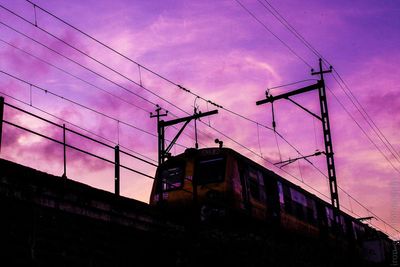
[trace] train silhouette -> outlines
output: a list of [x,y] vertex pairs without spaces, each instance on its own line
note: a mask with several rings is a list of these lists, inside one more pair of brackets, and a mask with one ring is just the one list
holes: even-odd
[[191,214],[196,206],[201,221],[213,221],[225,218],[246,218],[265,222],[272,227],[278,227],[289,233],[295,233],[308,236],[312,238],[322,238],[339,240],[347,245],[357,248],[367,261],[379,263],[388,262],[391,256],[393,241],[384,233],[375,229],[340,210],[339,220],[335,223],[333,211],[330,204],[230,148],[187,149],[184,153],[171,157],[157,169],[150,199],[150,205],[157,206],[162,206],[169,212],[176,214]]

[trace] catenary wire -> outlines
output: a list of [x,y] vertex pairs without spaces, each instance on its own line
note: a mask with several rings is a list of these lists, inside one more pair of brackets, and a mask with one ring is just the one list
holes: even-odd
[[334,70],[334,76],[333,74],[334,79],[350,101],[362,116],[364,120],[365,120],[387,149],[400,164],[399,158],[400,156],[399,154],[388,139],[386,137],[379,128],[363,106],[352,92],[348,86],[341,77],[338,73],[338,72]]
[[326,87],[331,94],[335,97],[334,98],[340,105],[347,114],[361,130],[368,139],[374,146],[382,155],[392,167],[394,170],[400,174],[400,170],[395,166],[394,165],[387,157],[379,147],[371,138],[362,127],[355,119],[351,114],[340,100],[332,90],[327,86]]
[[264,23],[252,12],[244,5],[239,0],[235,0],[250,16],[260,24],[264,27],[263,28],[271,34],[278,40],[294,55],[306,65],[310,68],[312,68],[312,66],[302,57],[297,53],[284,41],[277,35],[271,30],[270,30],[268,26]]
[[[94,109],[75,101],[65,97],[57,94],[47,89],[45,89],[41,87],[9,73],[2,70],[0,70],[0,73],[2,73],[12,78],[28,85],[30,85],[34,88],[36,88],[46,93],[48,93],[54,96],[83,108],[93,112],[97,114],[112,120],[120,123],[137,130],[151,136],[158,138],[158,136],[152,133],[142,129],[136,126],[121,120]],[[179,146],[185,148],[189,148],[185,146],[178,143],[175,143]]]
[[[30,1],[27,2],[31,2],[29,3],[34,4]],[[156,75],[157,75],[157,74],[156,73]]]
[[[34,58],[39,61],[48,65],[74,78],[95,88],[119,100],[123,102],[147,113],[151,113],[150,112],[143,108],[135,104],[130,101],[128,101],[121,97],[117,95],[112,93],[107,90],[96,85],[76,75],[45,60],[41,58],[40,58],[33,54],[10,43],[0,38],[0,41]],[[194,140],[193,137],[186,133],[182,133],[185,135],[193,140]],[[174,113],[170,113],[173,117],[178,117]],[[207,147],[204,143],[200,142],[199,142],[202,146]],[[176,125],[171,127],[177,129]]]
[[83,127],[69,121],[53,114],[38,107],[37,107],[30,103],[28,103],[2,91],[0,91],[0,95],[1,94],[17,102],[21,103],[39,111],[47,115],[52,117],[69,124],[79,129],[99,138],[110,143],[114,145],[118,145],[123,148],[146,159],[155,163],[157,163],[157,161],[149,157],[131,149],[123,145],[119,144],[112,140],[96,133]]
[[[335,81],[336,81],[347,97],[356,108],[363,118],[368,124],[378,137],[387,149],[399,163],[399,156],[400,156],[393,146],[369,115],[368,113],[355,96],[334,67],[333,71],[338,78],[333,75]],[[264,0],[265,4],[259,0],[257,1],[267,10],[283,25],[296,37],[308,48],[318,57],[324,59],[324,63],[331,65],[302,35],[278,12],[268,0]],[[360,128],[361,124],[356,123]],[[384,156],[386,160],[390,160],[385,156]],[[349,92],[348,94],[345,89],[345,87]],[[364,135],[367,132],[363,131]],[[384,153],[378,149],[382,154]],[[339,79],[341,82],[340,84]]]
[[[326,58],[325,58],[305,39],[286,19],[266,0],[264,0],[276,14],[275,14],[271,10],[258,0],[267,10],[293,34],[308,48],[318,57],[323,59],[323,62],[331,65]],[[339,73],[334,68],[333,71],[334,71],[356,101],[361,107],[365,113],[367,117],[371,120],[372,124],[377,128],[379,132],[384,138],[391,148],[395,151],[393,146],[387,139],[379,129],[359,102],[350,89],[341,77]],[[368,211],[370,210],[363,205],[352,196],[350,197],[354,200],[365,209]],[[399,233],[399,231],[378,217],[384,223]],[[388,161],[392,166],[396,170],[397,170],[390,161]],[[342,189],[349,197],[351,195]],[[342,87],[337,79],[335,78],[338,84]],[[360,126],[355,120],[353,121],[359,126]],[[306,160],[313,165],[308,159]],[[384,154],[382,155],[388,160]],[[364,131],[361,127],[360,129],[364,132]],[[281,19],[276,16],[278,15]],[[348,96],[350,100],[352,99]],[[381,140],[386,146],[386,144]],[[368,120],[364,118],[366,121]],[[392,151],[388,150],[392,153]],[[377,147],[380,152],[379,148]]]

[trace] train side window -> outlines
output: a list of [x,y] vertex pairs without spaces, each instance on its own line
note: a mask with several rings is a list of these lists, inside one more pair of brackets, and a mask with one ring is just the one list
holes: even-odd
[[352,225],[353,229],[354,238],[357,240],[361,239],[364,234],[365,231],[364,227],[360,224],[356,222],[352,221]]
[[247,178],[249,187],[250,195],[256,200],[264,203],[266,200],[265,188],[264,183],[264,178],[261,172],[260,171],[249,168],[247,171]]
[[294,208],[293,212],[296,217],[303,220],[307,217],[306,216],[307,200],[305,195],[292,188],[290,188],[290,193],[293,204],[293,208]]
[[285,202],[284,199],[283,187],[281,182],[279,181],[277,182],[278,186],[278,190],[279,198],[280,206],[283,207],[284,207]]
[[160,173],[160,177],[162,182],[162,190],[165,191],[169,191],[176,190],[182,188],[183,184],[184,176],[184,164],[178,164],[180,165],[171,166],[167,166],[162,168]]
[[285,206],[285,211],[290,214],[293,214],[293,210],[292,206],[293,202],[291,199],[290,193],[290,189],[287,185],[283,185],[284,198]]
[[205,158],[201,159],[196,162],[195,173],[195,178],[197,182],[198,185],[204,184],[220,182],[222,182],[224,179],[226,164],[225,158],[221,157],[215,157],[213,158]]
[[345,219],[342,214],[341,216],[340,214],[340,223],[342,232],[345,234],[347,233],[347,229]]
[[332,227],[334,222],[334,218],[333,211],[330,207],[325,207],[326,215],[329,228],[330,227]]
[[317,212],[316,203],[314,199],[308,198],[307,199],[307,218],[310,223],[315,224],[317,221]]

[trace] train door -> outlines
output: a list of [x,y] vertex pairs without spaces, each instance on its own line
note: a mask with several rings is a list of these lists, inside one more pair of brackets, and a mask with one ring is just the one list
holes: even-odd
[[266,195],[267,215],[267,219],[271,221],[273,225],[279,225],[280,219],[280,211],[279,192],[277,180],[271,175],[265,172],[264,177],[264,182]]
[[251,214],[251,205],[249,195],[247,179],[245,177],[245,170],[243,165],[238,162],[238,167],[239,171],[240,181],[242,189],[242,193],[243,207],[245,211],[246,214],[249,215]]
[[248,188],[247,193],[248,191],[249,201],[251,205],[251,216],[258,219],[265,220],[266,218],[266,194],[263,174],[260,170],[255,168],[251,166],[247,166],[245,174],[245,178]]

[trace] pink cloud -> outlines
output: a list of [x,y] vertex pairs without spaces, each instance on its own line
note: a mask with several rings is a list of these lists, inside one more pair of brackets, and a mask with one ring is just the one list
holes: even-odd
[[[121,2],[115,3],[99,1],[76,5],[74,1],[62,4],[36,1],[41,5],[136,60],[206,98],[271,127],[271,106],[256,106],[255,102],[265,97],[265,88],[288,82],[312,78],[309,74],[310,70],[236,4],[230,1],[182,2]],[[339,69],[357,97],[397,149],[399,141],[397,137],[399,104],[397,100],[399,76],[396,65],[398,61],[398,20],[391,3],[377,4],[373,3],[315,2],[301,3],[291,1],[272,3],[303,35]],[[390,190],[389,181],[398,176],[358,129],[332,97],[328,94],[338,178],[341,186],[388,218],[388,199],[384,197]],[[40,13],[40,24],[70,42],[134,80],[142,83],[155,93],[150,93],[47,36],[28,28],[28,32],[64,54],[92,68],[132,91],[180,116],[187,114],[157,97],[163,97],[191,114],[195,98],[141,68],[141,78],[136,66]],[[156,134],[156,123],[148,113],[118,100],[3,45],[0,49],[3,58],[2,67],[27,79],[31,79],[66,97]],[[280,156],[277,148],[273,132],[256,126],[220,109],[220,114],[203,120],[274,162],[299,156],[295,150],[279,138]],[[287,101],[276,103],[277,129],[304,154],[312,154],[316,148],[323,149],[320,123]],[[34,104],[116,142],[118,138],[116,122],[37,91],[34,96]],[[103,88],[149,111],[155,110],[153,105],[37,46],[8,32],[4,32],[2,37]],[[60,149],[55,145],[30,140],[25,134],[15,137],[17,131],[8,129],[6,145],[10,157],[28,163],[33,159],[43,167],[50,161],[58,173],[61,166],[58,161]],[[316,57],[294,38],[255,1],[243,1],[258,16],[313,66],[317,65]],[[119,137],[122,144],[151,157],[156,158],[156,138],[121,124]],[[86,183],[98,182],[97,176],[109,177],[110,168],[70,150],[71,175],[78,175],[81,168],[86,168],[96,174],[83,179]],[[301,160],[300,170],[296,163],[284,168],[324,192],[328,189],[325,179],[311,166]],[[200,123],[200,143],[209,146],[215,146],[213,139],[222,139],[225,144],[279,172],[249,152]],[[29,99],[29,91],[25,85],[13,83],[2,74],[1,89],[25,101]],[[327,75],[327,84],[334,91],[356,119],[362,120],[333,80]],[[295,98],[316,113],[319,109],[316,92]],[[149,192],[132,189],[137,185],[152,186],[147,182],[141,181],[125,183],[127,194],[138,195],[143,200]],[[97,153],[112,155],[93,145],[71,136],[71,142]],[[194,129],[189,127],[178,142],[193,147]],[[61,132],[36,124],[32,125],[58,138]],[[311,160],[325,172],[325,158],[319,157]],[[24,148],[12,150],[21,138],[31,141]],[[198,100],[199,109],[205,111],[216,108]],[[295,86],[272,91],[275,95],[299,87]],[[166,135],[171,139],[177,130],[170,127]],[[111,188],[106,178],[98,184]],[[175,147],[174,153],[183,152],[183,148]],[[30,124],[31,120],[21,119],[21,123]],[[372,191],[376,193],[374,197],[368,197]],[[145,169],[150,174],[154,169]],[[292,178],[281,172],[284,177]],[[172,119],[171,115],[164,119]]]

